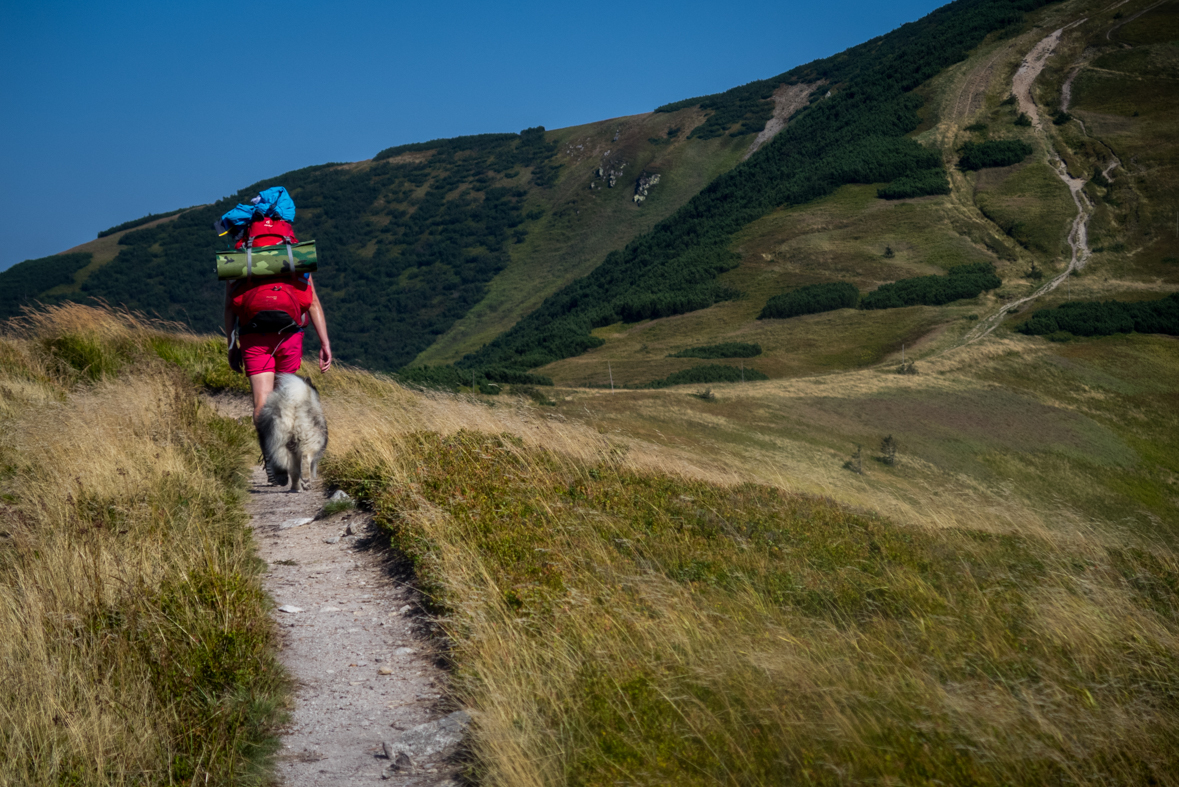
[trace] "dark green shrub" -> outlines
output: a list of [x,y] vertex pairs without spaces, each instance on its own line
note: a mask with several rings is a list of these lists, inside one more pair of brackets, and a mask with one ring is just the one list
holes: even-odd
[[486,394],[495,394],[501,392],[504,386],[553,386],[552,378],[528,373],[517,368],[491,367],[480,369],[460,369],[452,365],[404,368],[395,374],[398,381],[408,385],[442,390],[457,391],[461,388],[476,388]]
[[843,308],[855,308],[859,300],[859,293],[855,286],[847,282],[832,282],[805,286],[787,293],[771,297],[757,319],[788,318],[800,315],[825,312]]
[[1033,125],[1030,118],[1026,113],[1021,112],[1014,122],[1014,125],[1020,127],[1029,127]]
[[696,366],[689,369],[676,372],[660,380],[653,381],[642,387],[647,388],[661,388],[676,385],[695,383],[730,383],[746,381],[763,381],[769,379],[766,375],[752,368],[714,364]]
[[911,175],[904,176],[877,190],[877,197],[885,199],[901,199],[933,195],[950,194],[950,186],[946,173],[940,169],[930,169]]
[[960,150],[959,168],[965,170],[977,170],[983,168],[1009,166],[1023,161],[1026,156],[1032,153],[1032,147],[1025,142],[1018,140],[991,140],[980,143],[967,142]]
[[1111,301],[1095,302],[1071,302],[1052,309],[1037,310],[1018,330],[1024,334],[1052,336],[1061,332],[1078,336],[1100,336],[1131,332],[1179,335],[1179,292],[1159,300],[1130,302]]
[[689,357],[707,359],[732,358],[754,357],[761,353],[762,349],[759,344],[753,343],[730,342],[721,344],[689,348],[670,355],[667,357]]
[[895,308],[914,305],[942,305],[956,300],[975,297],[984,291],[994,289],[1002,284],[990,263],[978,263],[952,267],[946,276],[927,276],[905,279],[883,285],[876,290],[863,296],[859,306],[864,309]]

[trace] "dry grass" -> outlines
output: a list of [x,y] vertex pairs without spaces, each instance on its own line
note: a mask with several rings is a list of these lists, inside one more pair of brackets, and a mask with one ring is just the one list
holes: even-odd
[[125,314],[70,305],[31,313],[0,338],[0,455],[3,520],[0,531],[0,784],[167,784],[181,782],[251,783],[259,779],[284,682],[273,656],[273,642],[239,494],[250,445],[250,431],[201,408],[188,377],[149,352],[154,343],[192,341]]
[[[762,453],[661,432],[658,408],[684,408],[682,393],[575,394],[555,411],[502,397],[496,401],[410,392],[359,372],[323,380],[334,436],[328,476],[372,501],[399,548],[409,555],[452,640],[458,700],[478,714],[475,775],[488,784],[779,783],[1175,783],[1179,734],[1174,678],[1179,661],[1179,562],[1169,546],[1102,528],[1089,518],[1029,506],[965,475],[955,481],[956,500],[940,500],[935,468],[908,484],[877,484],[816,461],[807,443],[782,439]],[[918,377],[869,373],[745,386],[740,410],[764,399],[808,397],[838,382],[842,395],[868,397],[890,391],[962,391],[975,372],[1029,351],[1019,340],[995,340],[935,359]],[[852,476],[858,503],[891,510],[908,526],[850,510],[824,498],[740,484],[751,476],[787,489],[837,490],[845,502]],[[604,406],[630,412],[628,424],[653,423],[640,441],[572,422],[576,408],[601,425]],[[805,472],[770,477],[796,459]]]

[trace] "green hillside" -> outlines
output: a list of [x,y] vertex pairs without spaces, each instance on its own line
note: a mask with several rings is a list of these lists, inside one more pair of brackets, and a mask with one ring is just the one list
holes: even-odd
[[[342,361],[377,369],[395,370],[426,351],[428,361],[453,361],[505,330],[552,291],[589,272],[609,252],[666,216],[740,158],[751,142],[751,137],[688,141],[688,133],[705,119],[698,109],[671,113],[639,115],[548,133],[541,127],[516,134],[488,134],[407,145],[379,152],[371,161],[310,167],[252,184],[218,203],[125,223],[100,233],[100,239],[78,249],[65,270],[58,257],[22,263],[0,276],[9,294],[0,304],[0,318],[15,315],[23,303],[97,298],[182,321],[201,331],[217,331],[221,323],[223,288],[212,274],[212,257],[221,242],[209,228],[222,212],[266,187],[282,184],[290,190],[298,207],[296,230],[301,238],[316,238],[323,264],[316,281]],[[660,181],[637,204],[635,183],[645,174],[660,174]],[[477,312],[456,326],[477,305]]]
[[[562,385],[643,385],[692,368],[692,359],[674,356],[688,347],[744,342],[763,346],[757,369],[773,378],[875,364],[916,343],[929,352],[994,328],[996,321],[1070,298],[1103,300],[1165,295],[1179,287],[1173,81],[1179,76],[1174,5],[1135,0],[1111,10],[1082,0],[958,0],[919,20],[840,54],[716,95],[674,102],[649,113],[553,131],[490,134],[398,146],[362,162],[308,167],[251,185],[218,203],[123,223],[65,257],[22,263],[4,274],[0,316],[10,316],[29,301],[99,298],[215,331],[220,326],[221,286],[211,276],[212,220],[234,202],[270,185],[285,184],[299,204],[296,231],[319,242],[324,267],[316,277],[341,360],[380,370],[440,364],[537,370]],[[899,301],[872,294],[884,284],[938,275],[964,265],[993,267],[1001,282],[933,300]],[[819,283],[856,287],[860,308],[758,320],[769,301]],[[1017,70],[1033,47],[1049,45],[1042,72],[1017,91]],[[1079,220],[1090,241],[1074,262],[1070,236]],[[1078,204],[1060,173],[1076,180]]]
[[[1173,55],[1179,35],[1172,6],[1140,2],[1105,11],[1093,3],[1051,3],[1018,26],[993,32],[965,58],[911,92],[922,103],[910,138],[940,152],[953,186],[949,194],[897,200],[881,199],[882,183],[848,184],[817,200],[774,208],[716,243],[731,258],[712,286],[740,296],[673,316],[586,326],[588,351],[540,366],[537,371],[567,385],[641,385],[693,367],[693,360],[668,357],[687,347],[732,342],[758,343],[763,349],[754,366],[772,378],[806,375],[878,364],[902,354],[936,354],[993,326],[990,319],[1007,318],[1014,328],[1033,311],[1069,300],[1154,299],[1179,289],[1179,239],[1174,228],[1176,133],[1165,126],[1174,93],[1163,81],[1179,77],[1179,63]],[[1003,283],[979,296],[936,306],[919,305],[873,311],[848,309],[781,319],[757,320],[770,300],[811,285],[846,281],[866,295],[885,284],[979,263],[993,264]],[[1017,125],[1021,109],[1011,99],[1015,72],[1029,51],[1054,31],[1081,20],[1064,32],[1032,87],[1042,121],[1039,127]],[[1054,163],[1058,155],[1081,181],[1090,252],[1067,278],[1071,252],[1067,239],[1079,212]],[[985,167],[959,166],[959,156],[990,142],[1016,143],[1033,151],[1019,162],[989,161]],[[483,353],[534,346],[522,325]],[[1142,69],[1112,72],[1101,63],[1139,49]],[[1067,121],[1058,124],[1063,83],[1073,75]],[[1122,87],[1141,98],[1139,102],[1107,105]],[[789,128],[774,143],[786,144]],[[1152,85],[1149,101],[1140,85]],[[740,167],[726,178],[739,180]]]

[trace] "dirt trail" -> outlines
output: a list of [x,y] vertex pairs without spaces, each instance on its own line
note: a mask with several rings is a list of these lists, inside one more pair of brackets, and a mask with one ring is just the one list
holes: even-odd
[[[1082,18],[1052,32],[1031,49],[1015,73],[1012,86],[1020,111],[1028,115],[1034,128],[1041,138],[1049,155],[1049,161],[1059,179],[1068,187],[1077,210],[1067,240],[1071,253],[1066,269],[1030,294],[1006,304],[997,311],[983,319],[963,338],[962,345],[978,341],[993,332],[1007,314],[1054,290],[1076,270],[1084,267],[1090,255],[1087,239],[1087,230],[1092,207],[1083,190],[1086,180],[1071,176],[1063,160],[1054,148],[1052,138],[1045,130],[1043,118],[1031,94],[1032,87],[1065,31],[1086,21]],[[1115,156],[1106,170],[1107,176],[1119,163]],[[1066,87],[1071,87],[1072,76],[1066,82]],[[1083,59],[1076,66],[1077,71],[1083,65]]]
[[[296,682],[295,704],[279,756],[278,777],[283,786],[373,784],[387,776],[389,784],[410,787],[451,784],[457,768],[449,764],[425,764],[389,774],[382,744],[404,731],[445,716],[451,709],[444,704],[446,676],[421,625],[416,597],[372,532],[370,516],[354,510],[312,521],[325,502],[322,486],[316,481],[311,491],[293,494],[267,484],[261,466],[254,470],[247,503],[260,556],[270,567],[263,584],[275,603],[274,616],[282,633],[281,660]],[[223,413],[237,418],[249,412],[249,403],[218,396],[213,403]]]

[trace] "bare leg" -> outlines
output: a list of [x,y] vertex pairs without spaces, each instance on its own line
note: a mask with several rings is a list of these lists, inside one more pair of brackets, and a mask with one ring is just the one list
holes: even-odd
[[261,372],[248,378],[250,382],[253,396],[254,409],[253,417],[256,424],[265,403],[274,388],[275,374],[272,372]]
[[[254,406],[253,419],[257,430],[259,423],[259,419],[263,408],[274,387],[275,374],[271,372],[263,372],[248,377],[252,390]],[[273,485],[285,485],[287,481],[287,473],[274,466],[270,456],[266,456],[266,446],[262,444],[262,436],[260,430],[258,434],[268,481]]]

